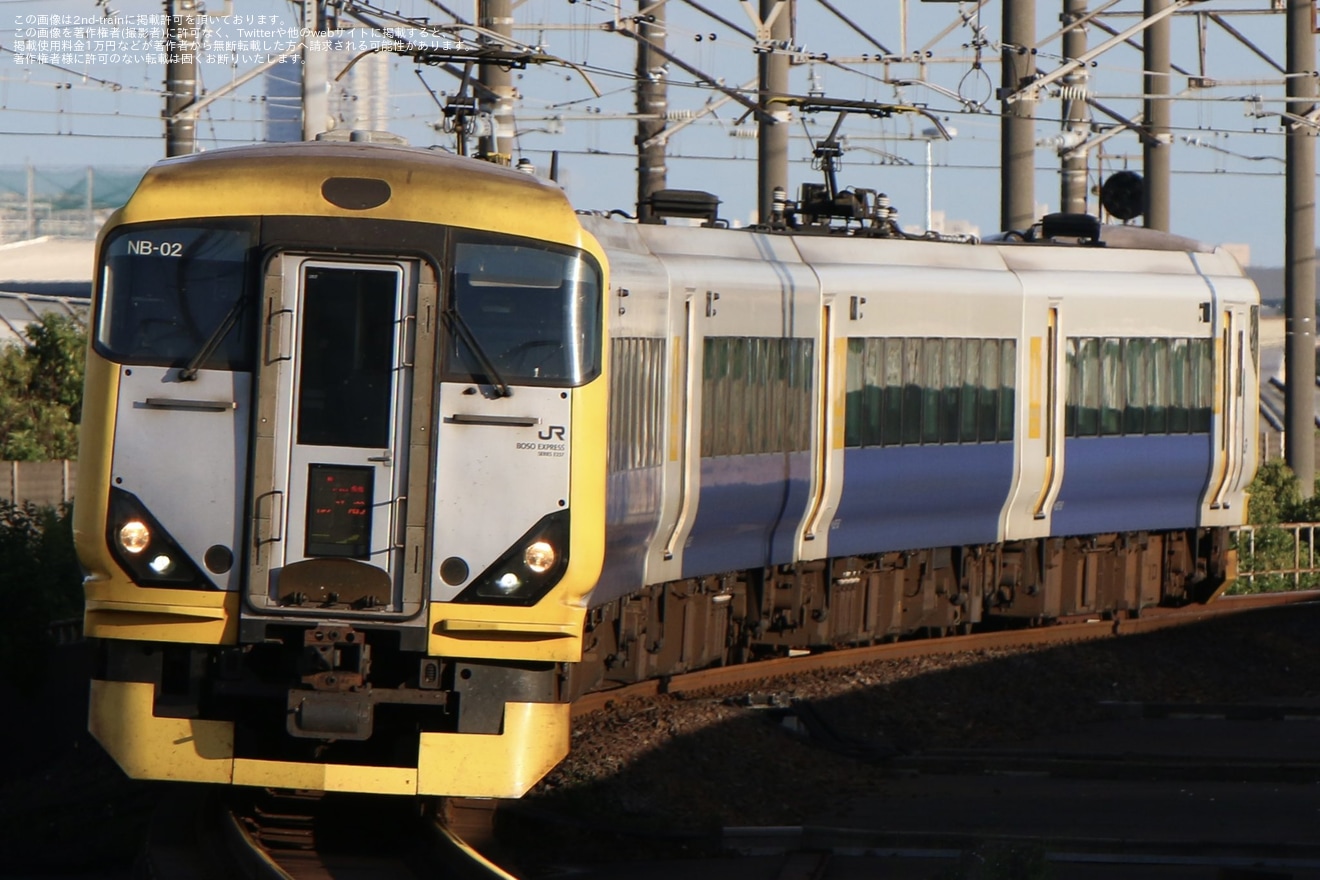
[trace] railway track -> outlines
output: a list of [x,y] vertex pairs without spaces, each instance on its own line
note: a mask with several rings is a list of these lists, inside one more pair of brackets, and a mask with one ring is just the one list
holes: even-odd
[[[1009,678],[1057,666],[1063,656],[1084,664],[1114,657],[1187,661],[1191,644],[1237,656],[1268,640],[1292,638],[1316,619],[1310,609],[1290,628],[1277,611],[1241,628],[1227,619],[1236,614],[1319,599],[1314,595],[1228,597],[1201,609],[1151,610],[1134,619],[1070,623],[1018,632],[899,643],[674,678],[665,686],[616,691],[617,706],[591,725],[602,734],[632,729],[649,742],[643,762],[659,770],[620,773],[621,781],[592,785],[587,798],[611,802],[621,788],[646,791],[687,763],[694,774],[713,765],[693,758],[725,747],[731,739],[713,729],[704,735],[683,721],[682,710],[728,702],[731,690],[748,696],[737,724],[741,746],[759,759],[741,762],[718,778],[736,784],[759,773],[797,776],[789,785],[765,778],[745,790],[770,803],[813,793],[839,795],[743,825],[743,809],[720,801],[710,810],[724,818],[724,827],[651,840],[634,819],[594,813],[590,824],[572,829],[560,809],[526,817],[543,825],[539,837],[577,837],[577,850],[612,847],[648,853],[654,861],[628,865],[628,877],[639,880],[682,874],[691,880],[749,876],[819,880],[863,876],[928,880],[933,877],[1176,878],[1320,879],[1320,852],[1311,824],[1320,807],[1320,761],[1312,752],[1320,727],[1320,699],[1303,682],[1304,696],[1257,697],[1251,686],[1212,690],[1204,701],[1178,701],[1177,671],[1167,677],[1174,689],[1129,688],[1117,666],[1113,693],[1094,696],[1085,721],[1061,727],[1043,717],[1054,690],[1028,691],[1031,686],[1067,687],[1069,676],[1043,676],[1027,687],[1014,687]],[[857,715],[863,700],[805,688],[803,671],[950,653],[1081,642],[1066,654],[1012,653],[972,666],[919,665],[908,669],[998,669],[995,673],[925,675],[932,687],[903,689],[897,700],[937,699],[940,686],[952,689],[947,705],[959,705],[968,683],[1004,691],[1007,735],[962,746],[915,745],[910,736],[889,746],[887,725],[872,726],[875,715]],[[1183,647],[1162,655],[1151,640],[1135,655],[1113,637],[1219,619],[1204,640],[1194,635],[1169,640]],[[544,876],[567,864],[585,880],[618,876],[617,866],[581,867],[563,850]],[[946,714],[931,700],[929,722],[960,730],[985,715]],[[779,731],[778,742],[751,740],[748,717],[761,717],[760,729]],[[708,807],[710,794],[694,778],[687,790],[694,810]],[[784,740],[785,732],[817,753],[837,753],[842,761],[818,761]],[[1296,674],[1313,681],[1314,665],[1297,656]],[[510,805],[516,813],[534,814],[540,803]],[[876,672],[861,671],[860,682],[883,680]],[[587,747],[608,756],[608,747],[591,742]],[[1169,666],[1195,676],[1197,666]],[[652,703],[646,692],[670,694]],[[1129,666],[1134,676],[1153,666]],[[1040,717],[1022,708],[1036,703]]]
[[[722,828],[719,849],[748,858],[779,857],[786,866],[811,862],[816,880],[854,876],[868,860],[884,872],[900,864],[958,865],[965,873],[919,873],[913,877],[1047,876],[1063,880],[1107,876],[1240,878],[1244,880],[1297,880],[1320,877],[1320,844],[1312,833],[1311,818],[1320,807],[1320,761],[1312,752],[1320,727],[1320,701],[1226,703],[1113,702],[1111,720],[1059,735],[1040,736],[1012,747],[928,750],[917,754],[881,757],[893,783],[825,823],[781,828]],[[808,705],[791,708],[805,736],[821,747],[838,750],[839,743]],[[968,861],[1019,861],[1017,872],[979,874]]]
[[[516,803],[453,800],[419,811],[416,801],[256,793],[241,802],[221,802],[203,789],[183,789],[159,810],[137,876],[197,880],[225,877],[366,880],[418,877],[507,878],[511,876],[481,854],[495,852],[494,828],[497,814],[551,836],[565,820]],[[1091,744],[1035,744],[1021,749],[931,750],[903,755],[836,733],[828,715],[809,701],[768,702],[768,716],[815,746],[884,767],[897,780],[1008,780],[1084,786],[1146,784],[1193,785],[1320,781],[1320,760],[1308,757],[1272,761],[1240,752],[1188,754],[1187,743],[1206,739],[1189,728],[1167,733],[1170,754],[1137,754],[1129,750],[1087,750]],[[711,669],[586,695],[573,704],[575,718],[603,709],[614,701],[730,688],[773,689],[772,681],[814,671],[855,667],[866,663],[987,650],[1108,639],[1284,605],[1320,601],[1320,592],[1224,597],[1207,606],[1147,610],[1138,617],[1065,622],[1036,628],[897,642]],[[945,860],[975,849],[984,831],[940,832],[897,824],[885,831],[839,825],[784,828],[724,828],[714,835],[683,838],[698,850],[783,860],[778,877],[829,880],[856,858]],[[1320,722],[1320,706],[1221,704],[1216,706],[1115,702],[1107,708],[1117,723],[1152,725],[1222,724],[1245,718],[1296,728],[1299,721]],[[1152,841],[1136,846],[1110,846],[1093,834],[1073,836],[1057,830],[1037,838],[1000,834],[994,838],[1007,846],[1036,850],[1048,843],[1052,858],[1107,865],[1172,864],[1188,857],[1192,844]],[[1197,857],[1225,869],[1243,858],[1261,860],[1267,854],[1240,847]],[[1320,846],[1289,850],[1293,866],[1320,862]],[[601,828],[602,837],[618,839],[613,830]],[[694,867],[693,880],[707,875]]]
[[[441,877],[457,880],[513,880],[510,876],[460,836],[461,832],[432,809],[435,802],[249,790],[221,793],[191,787],[173,795],[160,805],[134,875],[141,880],[398,880]],[[471,827],[477,837],[481,828]]]
[[[1260,410],[1262,416],[1271,428],[1281,432],[1286,430],[1286,383],[1276,375],[1261,383]],[[1320,428],[1320,376],[1316,381],[1317,388],[1316,393],[1317,414],[1315,418],[1316,425]]]

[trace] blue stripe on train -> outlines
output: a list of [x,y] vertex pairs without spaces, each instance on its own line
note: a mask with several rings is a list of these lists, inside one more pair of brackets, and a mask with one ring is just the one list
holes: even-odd
[[1065,443],[1063,482],[1052,515],[1052,534],[1067,535],[1193,527],[1198,523],[1200,499],[1209,478],[1212,457],[1211,440],[1208,434],[1069,438]]
[[852,555],[884,551],[994,542],[998,537],[999,518],[1010,488],[1013,471],[1013,444],[1007,443],[934,446],[911,446],[851,449],[845,451],[844,486],[837,513],[829,535],[830,556]]
[[688,577],[792,562],[794,554],[794,533],[804,514],[808,496],[809,454],[803,453],[767,454],[702,458],[700,489],[696,519],[683,552],[682,575]]

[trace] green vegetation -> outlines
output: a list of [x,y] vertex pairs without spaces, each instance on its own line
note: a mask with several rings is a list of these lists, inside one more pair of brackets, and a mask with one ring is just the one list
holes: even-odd
[[48,314],[27,327],[28,345],[0,346],[0,461],[32,461],[72,459],[77,455],[77,427],[80,419],[86,342],[86,332],[72,319],[64,315]]
[[[70,506],[55,509],[0,500],[0,604],[6,612],[0,616],[0,671],[19,688],[34,688],[43,680],[40,666],[50,640],[50,622],[80,615],[82,602],[81,575],[73,548]],[[66,316],[50,314],[26,328],[29,344],[0,346],[0,460],[37,461],[75,458],[81,406],[86,336],[79,324]]]
[[[1295,538],[1291,530],[1281,528],[1279,524],[1320,522],[1320,482],[1311,498],[1303,500],[1297,478],[1282,459],[1273,459],[1261,465],[1250,488],[1249,522],[1256,527],[1253,541],[1245,533],[1238,536],[1239,564],[1239,579],[1232,589],[1234,593],[1270,592],[1320,586],[1320,575],[1303,574],[1296,580],[1290,575],[1259,575],[1250,580],[1245,576],[1255,572],[1275,571],[1294,567]],[[1303,531],[1303,555],[1306,551],[1306,532]],[[1307,567],[1307,560],[1304,555],[1301,567]]]
[[55,509],[0,500],[0,604],[6,611],[0,618],[0,667],[4,677],[23,690],[41,685],[43,671],[39,667],[50,643],[49,624],[53,621],[80,616],[82,603],[81,573],[74,551],[71,526],[71,508],[65,505]]

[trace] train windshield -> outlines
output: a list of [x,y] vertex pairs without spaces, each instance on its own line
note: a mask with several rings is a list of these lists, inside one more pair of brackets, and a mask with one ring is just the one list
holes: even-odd
[[224,370],[251,370],[253,327],[252,317],[241,312],[249,293],[249,262],[256,236],[246,227],[157,226],[122,229],[107,241],[103,252],[102,285],[96,340],[98,350],[109,359],[130,365],[185,366],[205,353],[197,368]]
[[457,316],[450,324],[446,372],[454,380],[570,387],[588,382],[601,371],[601,273],[592,258],[578,251],[500,237],[484,236],[459,239],[455,245],[447,308]]

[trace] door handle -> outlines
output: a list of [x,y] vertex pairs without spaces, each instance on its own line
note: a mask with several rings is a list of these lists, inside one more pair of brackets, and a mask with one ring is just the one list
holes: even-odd
[[392,549],[403,549],[406,544],[406,531],[407,495],[402,495],[395,498],[391,505],[392,528],[391,529]]

